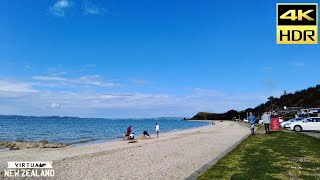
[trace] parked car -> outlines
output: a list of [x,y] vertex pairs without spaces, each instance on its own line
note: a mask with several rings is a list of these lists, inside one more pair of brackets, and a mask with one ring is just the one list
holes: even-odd
[[242,121],[248,123],[248,119],[246,118]]
[[297,132],[304,131],[320,131],[320,117],[308,117],[310,118],[306,118],[301,121],[299,121],[291,123],[290,128],[290,130],[293,130]]
[[303,120],[305,118],[301,118],[300,117],[296,118],[293,118],[286,121],[281,122],[280,124],[281,128],[290,128],[291,123],[292,123]]
[[280,115],[279,120],[280,123],[284,121],[283,116],[282,118]]

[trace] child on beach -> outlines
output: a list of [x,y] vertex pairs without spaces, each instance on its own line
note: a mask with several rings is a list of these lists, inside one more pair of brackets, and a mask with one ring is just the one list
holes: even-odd
[[129,137],[130,140],[134,140],[134,133],[131,133]]
[[152,137],[147,133],[149,132],[145,131],[144,130],[143,134],[146,138],[147,135],[150,139]]

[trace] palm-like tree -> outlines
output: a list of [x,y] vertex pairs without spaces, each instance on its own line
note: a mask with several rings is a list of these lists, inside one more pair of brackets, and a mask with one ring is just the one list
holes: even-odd
[[272,101],[274,98],[275,97],[271,96],[267,99],[270,100],[271,104],[272,112],[273,110],[273,105]]

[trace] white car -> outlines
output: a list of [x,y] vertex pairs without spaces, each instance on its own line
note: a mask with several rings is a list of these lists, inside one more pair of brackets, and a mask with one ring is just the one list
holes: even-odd
[[284,118],[280,116],[279,119],[279,121],[280,123],[284,121],[283,119]]
[[305,118],[293,118],[291,119],[290,119],[286,121],[281,122],[280,124],[281,128],[290,128],[291,123],[292,123],[303,120]]
[[308,117],[310,118],[306,118],[301,121],[296,121],[298,122],[291,123],[290,128],[290,130],[293,130],[297,132],[304,131],[320,131],[320,117]]
[[248,119],[246,118],[242,121],[248,123]]

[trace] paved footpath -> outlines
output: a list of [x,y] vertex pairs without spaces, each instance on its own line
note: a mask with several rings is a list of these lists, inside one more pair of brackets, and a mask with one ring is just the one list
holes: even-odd
[[320,132],[302,132],[302,133],[316,138],[320,139]]

